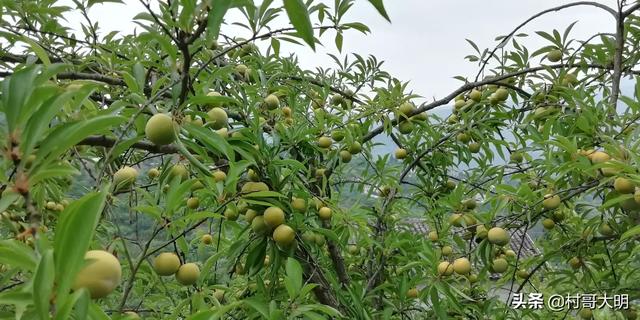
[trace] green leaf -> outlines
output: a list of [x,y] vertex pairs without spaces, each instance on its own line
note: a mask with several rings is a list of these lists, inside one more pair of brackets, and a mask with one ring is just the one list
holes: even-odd
[[638,225],[628,230],[624,233],[622,235],[620,239],[621,241],[624,240],[640,235],[640,225]]
[[64,210],[59,218],[54,239],[54,257],[56,274],[57,292],[57,297],[63,302],[67,296],[76,275],[84,263],[84,256],[90,245],[93,238],[94,231],[97,225],[103,210],[107,194],[106,187],[101,191],[90,193],[79,199],[73,202]]
[[49,314],[49,303],[54,283],[55,274],[53,256],[53,251],[49,248],[41,258],[36,271],[34,279],[33,297],[35,309],[43,320],[50,319]]
[[46,52],[38,43],[31,39],[25,36],[23,36],[21,40],[26,43],[31,47],[31,49],[42,62],[44,66],[48,67],[48,66],[52,64]]
[[381,15],[388,21],[391,22],[391,21],[385,9],[383,2],[383,0],[369,0],[369,1],[375,8],[379,13]]
[[94,4],[111,3],[121,3],[121,4],[125,3],[120,0],[88,0],[87,5],[87,7],[90,7],[94,5]]
[[257,311],[265,318],[269,318],[268,304],[266,302],[254,297],[252,297],[243,300],[246,305]]
[[220,28],[224,17],[231,5],[232,0],[212,0],[212,6],[209,13],[207,24],[207,30],[208,36],[212,39],[217,39],[219,35]]
[[30,271],[36,269],[37,259],[33,251],[30,247],[23,243],[16,240],[4,240],[0,242],[0,264],[4,264]]
[[285,268],[287,277],[291,282],[292,287],[294,294],[289,293],[292,299],[299,291],[302,287],[303,282],[302,273],[302,268],[300,264],[296,259],[289,257],[287,260]]
[[19,126],[18,120],[22,111],[23,106],[34,90],[33,84],[38,74],[42,69],[41,65],[36,65],[16,71],[2,82],[2,101],[3,107],[6,117],[7,124],[9,132],[13,132],[14,129]]
[[300,36],[311,48],[315,50],[315,42],[313,32],[313,28],[310,19],[309,14],[305,5],[302,0],[284,0],[284,6],[291,23],[294,27]]
[[237,105],[240,103],[236,99],[226,96],[213,96],[201,95],[197,95],[188,99],[188,104],[203,105],[220,105],[233,104]]

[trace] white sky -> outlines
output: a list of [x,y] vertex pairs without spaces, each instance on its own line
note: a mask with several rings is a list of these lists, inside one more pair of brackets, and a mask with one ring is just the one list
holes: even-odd
[[[509,32],[516,26],[539,11],[573,1],[561,0],[464,0],[448,1],[406,0],[386,0],[385,5],[392,21],[388,23],[365,0],[357,0],[346,20],[363,22],[371,28],[372,34],[363,35],[356,31],[345,33],[343,53],[355,52],[366,56],[371,54],[386,62],[382,67],[394,76],[404,81],[410,81],[413,92],[429,98],[445,96],[459,85],[459,81],[451,78],[456,75],[474,76],[478,67],[462,58],[474,52],[464,39],[471,39],[482,48],[495,45],[495,37]],[[576,39],[585,39],[596,32],[611,32],[614,28],[613,18],[602,10],[591,7],[576,7],[543,16],[522,30],[531,35],[525,42],[531,52],[547,43],[533,32],[540,30],[551,31],[554,27],[562,31],[573,21],[579,21],[572,33]],[[131,19],[144,9],[137,0],[124,0],[125,4],[107,4],[94,6],[90,12],[91,18],[98,19],[104,35],[111,29],[131,33],[135,26]],[[282,52],[295,52],[304,67],[312,69],[318,66],[332,66],[332,61],[325,52],[338,53],[331,32],[321,40],[327,46],[314,52],[310,49],[283,42]],[[76,26],[80,21],[78,17],[69,17],[69,21]],[[615,7],[615,0],[599,1]],[[72,5],[70,0],[61,1]],[[328,5],[333,5],[333,1],[328,1]]]

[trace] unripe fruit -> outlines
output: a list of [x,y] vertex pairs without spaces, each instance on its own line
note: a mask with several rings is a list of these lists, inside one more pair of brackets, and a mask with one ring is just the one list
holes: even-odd
[[462,143],[468,143],[471,139],[471,137],[466,133],[459,133],[456,137],[457,141],[458,141]]
[[474,89],[469,94],[469,98],[474,101],[477,102],[479,102],[482,98],[482,92],[478,90]]
[[185,285],[192,285],[196,283],[200,275],[200,270],[198,266],[194,263],[187,263],[180,266],[176,274],[176,279],[180,284]]
[[459,273],[457,274],[463,275],[468,274],[471,270],[471,266],[470,261],[466,258],[459,258],[455,260],[454,259],[453,266],[454,272]]
[[630,194],[635,192],[635,186],[632,181],[622,177],[619,177],[614,180],[614,184],[613,185],[615,190],[618,192],[622,194]]
[[507,100],[508,96],[509,93],[507,89],[502,88],[498,88],[494,94],[497,100],[498,99],[499,101],[503,101]]
[[280,102],[278,97],[276,95],[270,94],[265,98],[263,104],[268,108],[266,109],[272,110],[276,109],[280,106]]
[[522,153],[518,152],[513,152],[515,153],[511,153],[510,157],[510,161],[514,163],[519,163],[523,161],[524,159]]
[[558,49],[556,49],[547,53],[547,60],[549,60],[551,62],[557,62],[561,60],[562,56],[562,51]]
[[251,225],[251,229],[257,234],[262,234],[266,233],[269,229],[269,228],[264,221],[264,217],[262,216],[257,216],[252,220]]
[[449,276],[453,274],[454,270],[452,265],[447,261],[443,261],[439,263],[437,267],[437,271],[438,275],[443,276]]
[[226,180],[226,174],[225,172],[220,170],[216,170],[212,175],[213,175],[214,181],[218,182],[222,182],[222,181]]
[[248,179],[254,182],[256,182],[260,181],[260,177],[256,172],[255,170],[251,169],[250,168],[247,172]]
[[52,211],[56,209],[56,203],[52,201],[50,201],[46,203],[45,208],[48,210],[52,210]]
[[199,198],[195,197],[190,197],[187,201],[187,207],[190,209],[194,210],[198,208],[200,203],[199,200]]
[[452,254],[453,252],[453,251],[452,247],[447,245],[447,246],[442,247],[441,252],[443,256],[448,256]]
[[295,238],[295,231],[289,226],[284,224],[280,224],[274,231],[272,236],[274,240],[277,244],[281,246],[286,247],[290,245],[294,242]]
[[445,188],[449,190],[451,190],[455,189],[457,184],[456,183],[454,180],[450,179],[448,179],[445,185]]
[[592,319],[593,315],[593,313],[591,309],[586,308],[582,308],[578,313],[579,316],[583,319]]
[[454,108],[456,111],[460,111],[466,104],[466,101],[464,100],[456,100],[454,103]]
[[505,272],[508,268],[508,263],[505,259],[501,258],[496,258],[498,259],[494,259],[491,267],[493,271],[497,273],[501,273]]
[[156,273],[161,276],[167,276],[172,275],[177,272],[180,266],[180,261],[178,257],[175,253],[169,252],[159,254],[154,260],[153,263],[153,267]]
[[321,220],[327,220],[331,219],[332,215],[332,211],[330,208],[326,207],[323,207],[319,209],[318,214]]
[[270,207],[265,210],[263,215],[265,224],[272,229],[284,223],[285,219],[285,215],[283,210],[277,207]]
[[246,182],[243,186],[241,190],[242,193],[250,193],[264,191],[269,191],[269,187],[263,182],[253,182],[249,181],[251,182]]
[[493,227],[488,231],[487,236],[490,243],[500,246],[506,245],[509,241],[509,236],[507,232],[503,229],[499,227]]
[[600,233],[605,236],[610,236],[614,234],[615,233],[614,231],[608,223],[604,223],[600,225],[599,230]]
[[468,146],[470,152],[473,153],[478,153],[480,151],[481,145],[479,143],[475,142],[470,142]]
[[476,274],[472,274],[467,277],[467,278],[471,284],[476,283],[478,280],[478,276]]
[[543,227],[548,230],[553,229],[555,227],[555,223],[554,220],[547,218],[548,219],[544,219],[542,222]]
[[229,135],[228,130],[225,126],[224,128],[221,128],[215,131],[216,133],[217,134],[224,139],[228,138]]
[[352,159],[352,155],[349,151],[345,150],[341,150],[339,153],[340,158],[343,163],[349,163]]
[[332,96],[330,100],[332,105],[336,106],[341,104],[344,100],[345,99],[341,96],[343,95],[336,94]]
[[418,297],[418,290],[416,288],[412,288],[408,290],[406,294],[407,298],[414,299]]
[[62,212],[64,210],[64,206],[62,204],[58,203],[57,205],[56,203],[55,211]]
[[128,166],[124,166],[124,167],[115,172],[113,176],[113,182],[115,186],[116,190],[120,190],[125,189],[129,187],[134,183],[137,178],[138,174],[137,170],[133,168]]
[[402,122],[398,124],[398,129],[400,133],[404,134],[408,134],[412,132],[414,128],[414,126],[412,122],[408,121],[402,121]]
[[222,302],[224,300],[225,292],[225,291],[217,289],[215,289],[213,295],[215,299],[219,302]]
[[362,151],[362,147],[360,143],[358,142],[353,142],[350,146],[349,148],[349,152],[352,154],[356,154],[361,152]]
[[484,225],[479,225],[477,226],[476,227],[476,234],[477,238],[482,239],[486,238],[488,235],[488,231]]
[[206,245],[208,245],[212,244],[213,240],[212,236],[209,234],[204,234],[206,235],[202,235],[201,240],[202,243]]
[[331,133],[331,137],[334,141],[338,142],[343,140],[345,136],[343,131],[339,130],[336,130]]
[[169,180],[173,180],[174,178],[178,177],[180,181],[183,181],[189,178],[189,172],[185,165],[181,164],[177,164],[172,166],[169,172],[168,176]]
[[250,225],[253,221],[258,215],[256,211],[252,209],[247,209],[246,213],[245,214],[245,219]]
[[123,314],[125,318],[123,319],[130,320],[134,320],[141,319],[139,315],[136,312],[132,311],[127,311],[123,313]]
[[399,148],[395,150],[395,157],[400,160],[405,159],[407,155],[407,151],[406,150],[402,148]]
[[589,154],[588,157],[593,164],[603,163],[610,160],[611,158],[607,153],[600,151],[596,151]]
[[510,258],[515,258],[516,256],[516,255],[515,251],[514,251],[510,249],[505,251],[505,255]]
[[317,143],[320,148],[328,148],[332,145],[332,141],[331,138],[324,136],[318,139]]
[[398,113],[405,118],[416,110],[415,106],[412,103],[408,102],[404,102],[398,109]]
[[428,237],[431,241],[436,242],[434,241],[438,241],[439,237],[438,238],[438,233],[435,231],[430,231],[428,235]]
[[472,210],[476,208],[477,207],[477,203],[475,199],[474,198],[471,198],[464,200],[463,204],[467,209]]
[[314,236],[316,245],[320,246],[324,246],[324,245],[326,242],[326,240],[324,236],[320,234],[315,234]]
[[72,286],[73,291],[82,288],[87,288],[92,299],[102,298],[113,292],[120,282],[122,274],[121,266],[117,258],[109,252],[101,250],[92,250],[85,253],[84,259],[87,263],[78,273]]
[[211,123],[211,127],[216,130],[227,127],[228,125],[228,116],[225,110],[221,108],[217,107],[213,108],[207,113],[209,118],[209,122]]
[[449,223],[454,226],[459,227],[461,227],[464,220],[463,217],[463,215],[458,213],[453,213],[449,218]]
[[175,141],[176,137],[176,129],[173,120],[169,115],[165,114],[156,114],[149,119],[145,127],[145,134],[147,139],[157,145],[166,145],[171,143]]
[[291,205],[294,210],[302,212],[303,211],[307,209],[307,205],[305,199],[299,198],[293,198],[291,202]]
[[347,248],[348,252],[353,255],[358,253],[359,251],[359,249],[357,245],[348,245]]
[[582,265],[582,261],[578,257],[574,257],[569,260],[569,262],[570,266],[574,269],[577,269]]
[[148,170],[147,175],[150,179],[155,179],[160,176],[160,171],[156,168],[152,168]]
[[529,274],[525,269],[522,269],[518,270],[516,274],[519,278],[526,279],[529,275]]
[[235,221],[238,219],[239,213],[238,215],[238,210],[230,206],[225,209],[224,214],[225,218],[230,221]]
[[292,114],[292,109],[289,107],[283,107],[282,109],[282,113],[286,118],[290,118]]
[[549,210],[553,210],[559,207],[561,203],[561,198],[556,194],[546,194],[542,203],[544,209]]

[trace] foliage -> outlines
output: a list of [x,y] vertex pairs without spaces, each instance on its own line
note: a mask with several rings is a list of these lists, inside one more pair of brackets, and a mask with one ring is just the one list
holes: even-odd
[[[571,29],[535,32],[550,44],[532,51],[522,44],[526,23],[498,39],[496,48],[482,49],[468,39],[474,52],[465,58],[480,67],[476,77],[456,77],[464,83],[444,98],[414,106],[420,97],[386,71],[378,59],[355,54],[334,57],[334,68],[301,69],[295,56],[281,55],[283,45],[320,46],[328,36],[340,51],[347,31],[371,32],[365,24],[348,20],[355,0],[337,0],[331,5],[315,0],[253,1],[242,0],[160,1],[155,6],[140,0],[147,10],[134,17],[142,31],[130,34],[104,33],[87,13],[112,0],[74,0],[71,6],[55,0],[0,0],[1,69],[0,138],[3,147],[0,208],[0,319],[182,319],[410,319],[457,318],[464,319],[561,318],[578,310],[563,311],[514,309],[493,289],[506,287],[508,298],[523,291],[549,294],[628,294],[632,305],[638,302],[640,219],[638,128],[640,91],[637,70],[640,21],[635,14],[640,5],[621,3],[616,9],[589,2],[568,3],[533,16],[583,6],[608,12],[616,19],[616,34],[598,34],[586,40],[571,39]],[[76,276],[84,268],[100,266],[99,258],[82,262],[87,250],[104,250],[117,256],[122,270],[104,269],[96,275],[101,285],[117,277],[118,287],[105,298],[97,298],[92,287],[76,288]],[[548,230],[536,242],[541,254],[524,256],[522,235],[544,224]],[[633,318],[635,311],[593,310],[596,319]],[[66,14],[77,14],[84,19],[80,37],[67,26]],[[375,152],[381,141],[398,145],[397,159]],[[453,113],[445,120],[427,111],[453,103]],[[147,125],[148,118],[161,112],[172,116],[169,123]],[[382,0],[368,0],[376,12],[390,20]],[[427,221],[430,235],[413,231],[413,221]],[[155,258],[170,251],[180,260],[174,271],[170,254],[163,263]],[[158,275],[160,264],[181,280]],[[155,138],[172,143],[157,146],[146,138],[152,131]],[[510,246],[500,233],[496,226],[511,232]],[[241,20],[226,21],[229,12],[241,12]],[[472,263],[470,275],[466,270],[465,257]],[[499,273],[502,261],[507,261],[507,270]],[[635,83],[634,90],[619,90]]]

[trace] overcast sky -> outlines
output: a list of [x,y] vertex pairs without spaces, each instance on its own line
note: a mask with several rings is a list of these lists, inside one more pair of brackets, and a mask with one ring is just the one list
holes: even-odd
[[[371,54],[384,61],[384,69],[403,81],[410,81],[413,91],[430,99],[446,95],[459,85],[459,81],[451,78],[456,75],[474,76],[478,66],[464,60],[464,56],[474,52],[464,39],[471,39],[482,48],[495,45],[495,37],[509,32],[516,26],[539,11],[573,1],[559,0],[464,0],[448,1],[406,0],[386,0],[385,5],[392,21],[390,24],[380,16],[367,1],[357,0],[356,5],[350,12],[348,20],[364,22],[373,32],[366,36],[354,31],[346,33],[343,54],[354,52],[367,56]],[[575,7],[547,14],[522,30],[531,35],[525,42],[532,52],[547,43],[533,32],[540,30],[550,31],[554,28],[562,30],[575,21],[579,21],[571,35],[578,39],[585,39],[597,32],[610,32],[614,30],[614,19],[602,10],[591,7]],[[114,30],[130,33],[137,26],[132,23],[132,18],[144,9],[137,0],[124,0],[125,4],[107,4],[94,6],[89,15],[99,21],[104,33]],[[330,34],[321,41],[327,46],[314,52],[309,48],[283,43],[282,52],[290,51],[297,53],[303,66],[312,69],[316,66],[331,66],[332,62],[325,52],[338,53]],[[615,0],[599,1],[615,7]],[[78,24],[78,17],[69,17],[70,22]],[[327,1],[331,6],[334,1]]]

